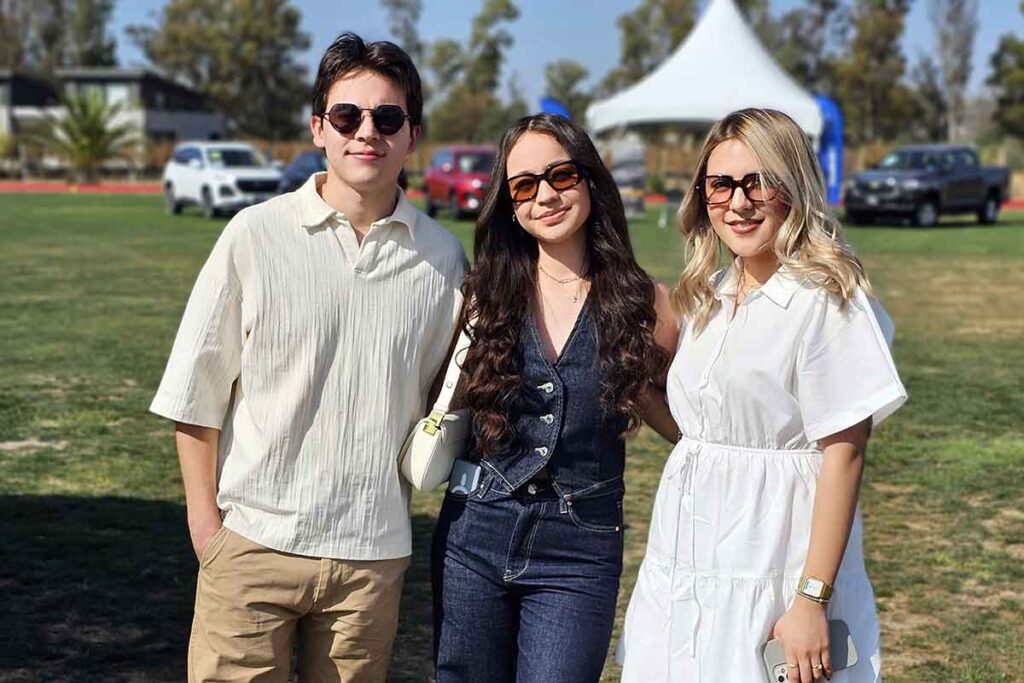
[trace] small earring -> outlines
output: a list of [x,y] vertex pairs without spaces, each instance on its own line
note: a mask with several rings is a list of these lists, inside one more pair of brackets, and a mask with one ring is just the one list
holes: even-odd
[[517,214],[513,210],[512,219],[514,223],[518,223],[518,219]]

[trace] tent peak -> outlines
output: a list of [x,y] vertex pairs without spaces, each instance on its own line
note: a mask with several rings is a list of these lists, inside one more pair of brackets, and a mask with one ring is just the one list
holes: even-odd
[[736,110],[748,107],[761,107],[778,109],[792,116],[803,129],[813,136],[819,135],[824,122],[815,99],[785,72],[763,45],[734,0],[710,0],[694,27],[671,55],[638,82],[608,98],[592,104],[587,113],[588,126],[595,132],[626,126],[659,123],[705,123],[715,121]]

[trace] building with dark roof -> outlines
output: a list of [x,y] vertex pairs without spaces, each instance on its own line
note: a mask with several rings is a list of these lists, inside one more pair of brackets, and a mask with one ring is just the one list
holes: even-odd
[[0,135],[14,136],[60,110],[60,95],[81,92],[96,92],[107,102],[125,102],[122,122],[134,123],[142,133],[146,142],[172,142],[185,139],[221,139],[224,134],[224,117],[211,108],[203,95],[192,89],[145,69],[100,68],[67,68],[56,70],[53,80],[27,73],[0,70]]

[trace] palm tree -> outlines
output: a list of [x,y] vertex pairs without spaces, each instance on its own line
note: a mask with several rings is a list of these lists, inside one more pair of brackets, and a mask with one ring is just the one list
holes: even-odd
[[42,145],[67,161],[73,170],[76,180],[80,182],[93,182],[97,179],[99,167],[108,160],[123,157],[139,144],[138,128],[134,123],[115,122],[125,109],[123,102],[106,103],[101,94],[94,92],[83,92],[62,98],[63,112],[58,115],[50,115],[48,124],[38,139]]

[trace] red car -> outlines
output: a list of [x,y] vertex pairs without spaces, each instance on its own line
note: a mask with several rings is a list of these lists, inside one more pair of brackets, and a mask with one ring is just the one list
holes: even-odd
[[446,207],[452,218],[459,218],[464,215],[479,213],[496,154],[494,146],[476,146],[462,145],[438,148],[425,175],[426,213],[433,218],[441,207]]

